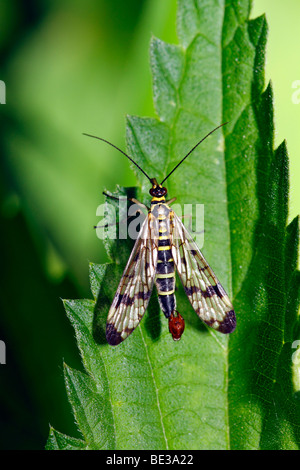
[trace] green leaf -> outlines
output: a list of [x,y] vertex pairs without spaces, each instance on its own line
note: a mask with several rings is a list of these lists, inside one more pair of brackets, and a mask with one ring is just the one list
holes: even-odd
[[84,441],[70,437],[61,433],[57,431],[51,426],[48,441],[46,447],[47,450],[83,450],[86,448],[86,444]]
[[[135,331],[125,342],[114,348],[106,344],[104,334],[106,316],[118,283],[129,252],[129,242],[122,251],[120,239],[109,250],[113,263],[103,266],[91,265],[91,284],[94,300],[66,301],[66,310],[74,328],[86,373],[67,370],[66,381],[70,403],[87,448],[116,449],[297,449],[300,443],[300,402],[297,398],[296,365],[292,363],[293,343],[299,336],[299,274],[296,270],[298,253],[299,231],[296,219],[287,228],[288,196],[288,158],[285,142],[274,151],[273,97],[271,85],[264,89],[264,53],[268,26],[264,17],[249,21],[250,2],[232,0],[213,2],[202,0],[178,0],[178,25],[179,45],[169,45],[153,37],[150,48],[155,108],[159,118],[127,117],[127,144],[130,155],[152,177],[163,178],[194,145],[210,130],[225,121],[230,123],[206,140],[167,181],[170,197],[176,196],[179,203],[205,204],[205,241],[203,252],[233,301],[237,317],[237,329],[228,337],[204,326],[193,311],[180,285],[177,292],[178,309],[186,319],[186,330],[180,342],[173,342],[154,293],[145,317]],[[138,172],[142,199],[148,201],[149,182]]]

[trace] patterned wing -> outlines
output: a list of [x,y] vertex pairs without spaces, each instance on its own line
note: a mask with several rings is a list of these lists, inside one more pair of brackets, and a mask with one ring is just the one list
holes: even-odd
[[117,345],[129,336],[139,323],[143,316],[147,307],[153,287],[155,276],[157,260],[157,241],[155,237],[152,238],[152,233],[150,225],[150,219],[147,217],[144,222],[120,281],[118,288],[111,307],[108,314],[106,328],[106,339],[110,345]]
[[223,333],[230,333],[236,328],[236,319],[233,307],[225,291],[221,285],[196,244],[176,214],[173,212],[172,245],[172,253],[175,265],[187,295],[192,306],[201,320],[211,327]]

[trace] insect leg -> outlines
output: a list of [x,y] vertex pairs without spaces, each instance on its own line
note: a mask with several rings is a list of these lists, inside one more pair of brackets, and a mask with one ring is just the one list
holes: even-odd
[[113,199],[119,201],[121,198],[114,196],[111,195],[105,192],[101,193],[106,196],[108,198]]
[[174,197],[168,201],[166,201],[166,204],[169,205],[173,203],[174,202],[176,202],[174,201],[178,198]]
[[[130,198],[129,200],[135,204],[136,204],[141,207],[141,208],[146,210],[148,211],[151,209],[134,198]],[[138,210],[137,211],[138,213]]]
[[[132,198],[128,198],[129,201],[135,204],[136,204],[142,208],[148,211],[151,209],[137,200],[138,199]],[[102,193],[102,194],[109,198],[119,201],[119,200],[123,198],[120,198],[116,197],[109,194],[105,192]]]
[[[121,219],[119,222],[115,222],[113,223],[107,224],[100,226],[96,226],[92,227],[95,229],[100,228],[106,228],[106,227],[118,225],[120,223],[124,223],[128,221],[134,215],[130,215],[125,218]],[[134,212],[137,214],[137,213],[141,214],[143,213],[142,210],[138,209]]]
[[[101,228],[105,228],[118,225],[120,223],[127,223],[130,218],[137,214],[143,214],[142,210],[137,208],[133,213],[119,220],[119,222],[110,223],[100,226],[94,226],[94,229]],[[128,198],[128,199],[131,202],[139,206],[139,207],[147,209],[147,207],[138,201],[134,198]],[[105,192],[103,192],[103,196],[104,195],[108,198],[113,199],[118,201],[123,198],[113,196]],[[127,199],[127,198],[126,198],[123,199]]]

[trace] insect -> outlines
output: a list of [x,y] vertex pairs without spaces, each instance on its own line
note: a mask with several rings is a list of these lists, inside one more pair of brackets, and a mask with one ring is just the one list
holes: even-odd
[[117,345],[127,338],[134,330],[140,322],[147,308],[154,284],[156,285],[160,307],[169,322],[169,330],[175,342],[181,339],[185,326],[184,319],[176,309],[175,284],[175,268],[184,287],[185,292],[193,308],[202,321],[212,328],[225,334],[231,333],[235,329],[236,319],[232,305],[225,291],[181,220],[169,206],[176,198],[166,201],[167,189],[162,185],[178,167],[196,148],[201,142],[226,123],[217,127],[210,132],[194,146],[166,177],[159,185],[156,178],[150,178],[130,156],[111,143],[99,137],[85,134],[103,141],[117,149],[136,165],[149,180],[152,186],[149,192],[152,198],[151,205],[148,209],[148,215],[144,221],[124,271],[107,317],[106,332],[106,339],[110,345]]

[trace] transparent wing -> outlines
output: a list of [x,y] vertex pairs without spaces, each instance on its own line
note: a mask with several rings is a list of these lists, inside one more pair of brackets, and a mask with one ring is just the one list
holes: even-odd
[[157,260],[157,239],[153,235],[150,224],[150,220],[147,216],[142,226],[140,232],[126,266],[121,279],[111,307],[108,314],[106,329],[106,339],[110,345],[117,345],[129,336],[139,323],[143,316],[147,307],[153,287],[155,276]]
[[235,329],[236,321],[234,310],[228,296],[191,236],[175,213],[173,213],[172,238],[172,254],[178,273],[190,302],[195,311],[202,321],[211,327],[223,333],[230,333]]

